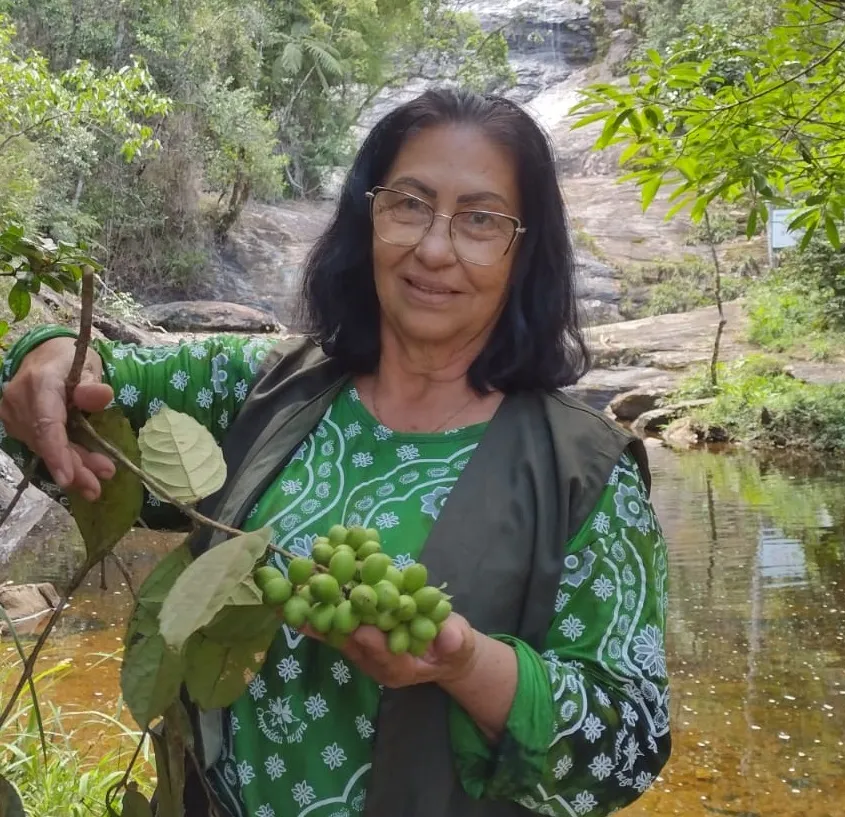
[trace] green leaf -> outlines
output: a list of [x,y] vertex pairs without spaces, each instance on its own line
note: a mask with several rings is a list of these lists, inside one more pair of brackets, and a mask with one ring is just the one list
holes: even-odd
[[841,246],[839,231],[836,222],[830,214],[826,214],[825,219],[825,230],[827,238],[831,245],[835,250],[839,250]]
[[129,621],[124,639],[124,647],[128,648],[134,644],[139,637],[149,637],[159,633],[158,617],[164,600],[178,577],[192,560],[190,550],[187,544],[183,543],[160,560],[142,584],[138,592],[138,600]]
[[[72,512],[86,545],[89,562],[93,564],[109,552],[132,527],[141,513],[143,502],[143,487],[140,479],[120,463],[116,463],[116,473],[112,479],[103,481],[101,496],[96,502],[89,502],[76,492],[69,493],[69,500]],[[140,462],[140,453],[132,427],[120,409],[115,407],[89,417],[89,422],[102,437],[119,449],[136,465]],[[76,429],[71,432],[72,439],[94,449],[98,446],[82,429]]]
[[31,306],[31,297],[30,293],[23,282],[19,281],[14,284],[9,293],[8,298],[8,304],[14,316],[15,322],[22,320],[28,316]]
[[758,221],[758,210],[755,206],[749,213],[746,228],[746,237],[749,239],[755,234]]
[[646,181],[642,187],[642,208],[644,212],[646,211],[652,202],[662,183],[663,179],[662,175],[655,175]]
[[281,67],[289,74],[293,75],[297,74],[301,70],[303,61],[303,53],[301,47],[296,42],[289,42],[285,47],[280,58]]
[[224,541],[205,552],[189,565],[178,577],[163,603],[160,615],[160,631],[168,645],[179,651],[192,634],[212,621],[214,617],[227,603],[236,589],[251,573],[258,559],[266,550],[273,532],[269,527]]
[[182,666],[179,652],[169,648],[160,633],[138,641],[125,652],[121,669],[121,690],[129,710],[140,727],[145,728],[156,718],[162,715],[178,696],[182,680]]
[[226,605],[216,614],[210,624],[200,630],[201,634],[219,644],[226,646],[234,646],[243,642],[244,638],[255,632],[262,631],[265,627],[279,626],[280,620],[272,609],[260,603],[252,605]]
[[572,130],[584,127],[594,122],[599,121],[608,117],[610,112],[606,111],[602,111],[589,114],[579,118],[574,124],[572,124],[570,129]]
[[[222,487],[226,479],[227,471],[222,452],[211,433],[192,417],[165,406],[146,423],[139,433],[138,443],[141,451],[141,468],[175,499],[186,504],[192,504],[214,493]],[[166,501],[167,497],[158,497]]]
[[188,641],[185,648],[185,684],[191,699],[203,710],[230,706],[242,695],[265,661],[267,651],[279,629],[279,622],[275,619],[264,625],[263,629],[243,634],[238,643],[226,645],[215,642],[201,633],[195,633]]
[[16,788],[0,773],[0,817],[27,817],[24,811],[22,801]]
[[152,809],[148,800],[136,789],[127,788],[122,799],[122,808],[121,817],[153,817]]
[[627,108],[614,117],[609,117],[596,144],[596,148],[602,149],[608,146],[622,124],[629,115],[631,109]]

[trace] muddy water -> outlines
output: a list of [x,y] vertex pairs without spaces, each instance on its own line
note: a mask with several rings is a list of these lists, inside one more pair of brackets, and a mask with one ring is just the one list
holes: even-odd
[[[786,468],[737,455],[695,453],[682,456],[653,449],[654,499],[670,543],[672,602],[667,654],[673,679],[673,757],[654,788],[624,813],[632,817],[712,817],[844,817],[845,809],[845,472],[833,473],[820,467]],[[119,573],[110,567],[106,575],[107,591],[100,590],[98,574],[74,600],[66,622],[43,666],[68,658],[71,668],[54,683],[49,696],[65,708],[117,713],[119,663],[115,660],[130,599]],[[120,553],[137,581],[178,538],[140,530],[123,544]],[[102,741],[109,731],[101,726],[88,726],[79,738]],[[0,660],[9,646],[0,642]]]

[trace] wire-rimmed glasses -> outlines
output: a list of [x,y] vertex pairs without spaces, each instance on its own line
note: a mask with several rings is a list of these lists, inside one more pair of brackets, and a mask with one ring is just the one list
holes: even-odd
[[365,195],[371,200],[371,214],[375,232],[380,239],[386,243],[398,246],[413,247],[422,241],[438,216],[449,220],[451,238],[456,255],[465,261],[479,266],[490,266],[501,260],[510,250],[517,236],[527,231],[518,218],[501,213],[483,210],[463,210],[450,215],[438,213],[425,200],[406,192],[383,187],[375,187]]

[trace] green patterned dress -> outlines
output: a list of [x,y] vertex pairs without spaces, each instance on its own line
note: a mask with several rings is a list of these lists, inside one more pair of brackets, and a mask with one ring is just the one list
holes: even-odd
[[[461,782],[471,795],[514,800],[540,815],[601,817],[631,802],[651,785],[669,753],[668,691],[664,644],[667,596],[665,543],[633,459],[622,456],[591,516],[566,548],[565,567],[542,654],[506,634],[497,636],[516,650],[519,674],[517,694],[506,725],[510,750],[505,758],[489,745],[466,712],[454,703],[451,714],[451,750]],[[336,651],[282,626],[260,674],[228,712],[223,756],[212,770],[212,783],[236,817],[351,817],[363,812],[381,688]],[[415,560],[448,495],[484,434],[485,424],[434,434],[403,434],[385,427],[369,414],[350,384],[337,398],[248,516],[248,527],[272,526],[275,542],[296,553],[308,554],[315,539],[335,523],[360,524],[380,529],[385,550],[400,567]],[[221,440],[248,393],[261,360],[272,344],[269,339],[223,336],[172,347],[142,348],[115,343],[97,342],[115,398],[136,428],[165,404],[196,417]],[[0,444],[22,464],[28,453],[0,428]],[[6,360],[4,380],[13,374],[20,354],[13,346]],[[155,519],[158,501],[148,496],[147,516]],[[59,497],[55,485],[40,486]]]

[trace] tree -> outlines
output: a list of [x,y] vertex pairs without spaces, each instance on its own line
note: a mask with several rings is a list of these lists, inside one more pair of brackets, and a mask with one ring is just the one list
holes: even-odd
[[[802,248],[821,226],[833,247],[840,247],[839,230],[845,216],[845,12],[838,3],[815,0],[790,0],[782,8],[782,20],[770,30],[747,38],[712,26],[696,28],[670,46],[665,57],[651,49],[646,59],[632,67],[627,87],[599,83],[584,90],[575,110],[587,110],[575,127],[599,121],[605,123],[595,147],[625,146],[619,161],[629,172],[623,178],[640,186],[643,209],[647,209],[662,188],[672,203],[667,220],[688,208],[694,222],[706,217],[708,207],[715,199],[742,205],[747,209],[746,232],[750,238],[767,222],[770,205],[794,208],[790,229],[803,230]],[[721,321],[714,354],[713,377],[722,325]]]

